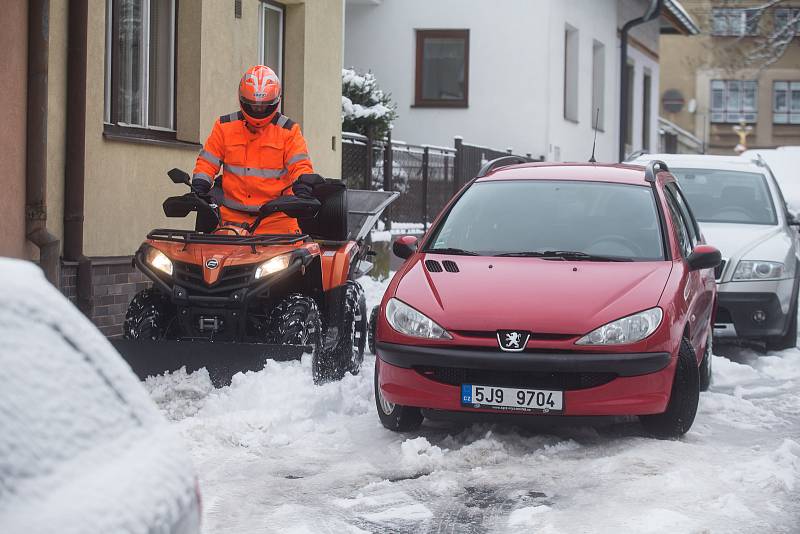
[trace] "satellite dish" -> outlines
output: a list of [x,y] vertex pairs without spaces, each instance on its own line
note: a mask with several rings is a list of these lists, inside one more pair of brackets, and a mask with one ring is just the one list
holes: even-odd
[[692,99],[688,102],[687,106],[687,110],[688,112],[693,114],[696,112],[697,108],[697,103],[696,99]]

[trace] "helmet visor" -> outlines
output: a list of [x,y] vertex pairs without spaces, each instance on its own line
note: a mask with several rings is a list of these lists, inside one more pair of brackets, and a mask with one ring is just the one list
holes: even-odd
[[262,119],[267,117],[273,113],[277,108],[279,104],[279,100],[277,99],[272,102],[254,102],[241,98],[240,102],[243,112],[250,116],[257,119]]

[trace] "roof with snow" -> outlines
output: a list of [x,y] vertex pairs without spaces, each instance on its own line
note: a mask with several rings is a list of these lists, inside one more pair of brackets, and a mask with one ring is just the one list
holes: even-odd
[[699,28],[691,16],[682,5],[679,0],[665,0],[662,12],[662,33],[672,33],[676,32],[686,35],[696,35],[700,32]]

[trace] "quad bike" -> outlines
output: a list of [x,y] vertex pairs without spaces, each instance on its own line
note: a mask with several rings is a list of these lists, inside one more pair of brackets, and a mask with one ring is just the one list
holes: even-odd
[[[362,362],[368,327],[364,294],[356,279],[371,270],[370,251],[364,241],[385,208],[399,196],[396,192],[348,190],[340,180],[319,180],[313,187],[313,199],[285,195],[261,206],[256,220],[248,225],[220,225],[218,206],[222,193],[219,182],[207,199],[192,193],[168,198],[162,206],[167,217],[184,217],[196,212],[195,230],[154,229],[134,255],[133,262],[154,284],[134,296],[127,311],[123,339],[112,341],[136,374],[142,379],[185,367],[188,373],[206,367],[215,385],[226,385],[236,372],[262,369],[268,359],[291,360],[310,352],[315,384],[342,378],[346,372],[357,374]],[[297,218],[302,234],[256,234],[257,228],[265,218],[278,211]],[[168,174],[174,183],[189,185],[189,174],[174,168]]]

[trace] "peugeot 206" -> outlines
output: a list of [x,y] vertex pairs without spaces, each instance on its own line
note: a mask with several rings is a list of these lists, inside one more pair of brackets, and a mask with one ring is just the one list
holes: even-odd
[[419,243],[413,236],[402,236],[392,244],[395,254],[406,260],[390,283],[377,312],[375,331],[375,398],[381,424],[394,431],[410,431],[420,427],[427,410],[540,414],[569,416],[636,415],[650,434],[666,437],[683,435],[693,423],[701,390],[711,381],[710,346],[716,303],[715,269],[722,259],[719,250],[707,245],[680,188],[664,163],[656,160],[644,166],[592,164],[522,164],[509,157],[490,162],[451,200]]

